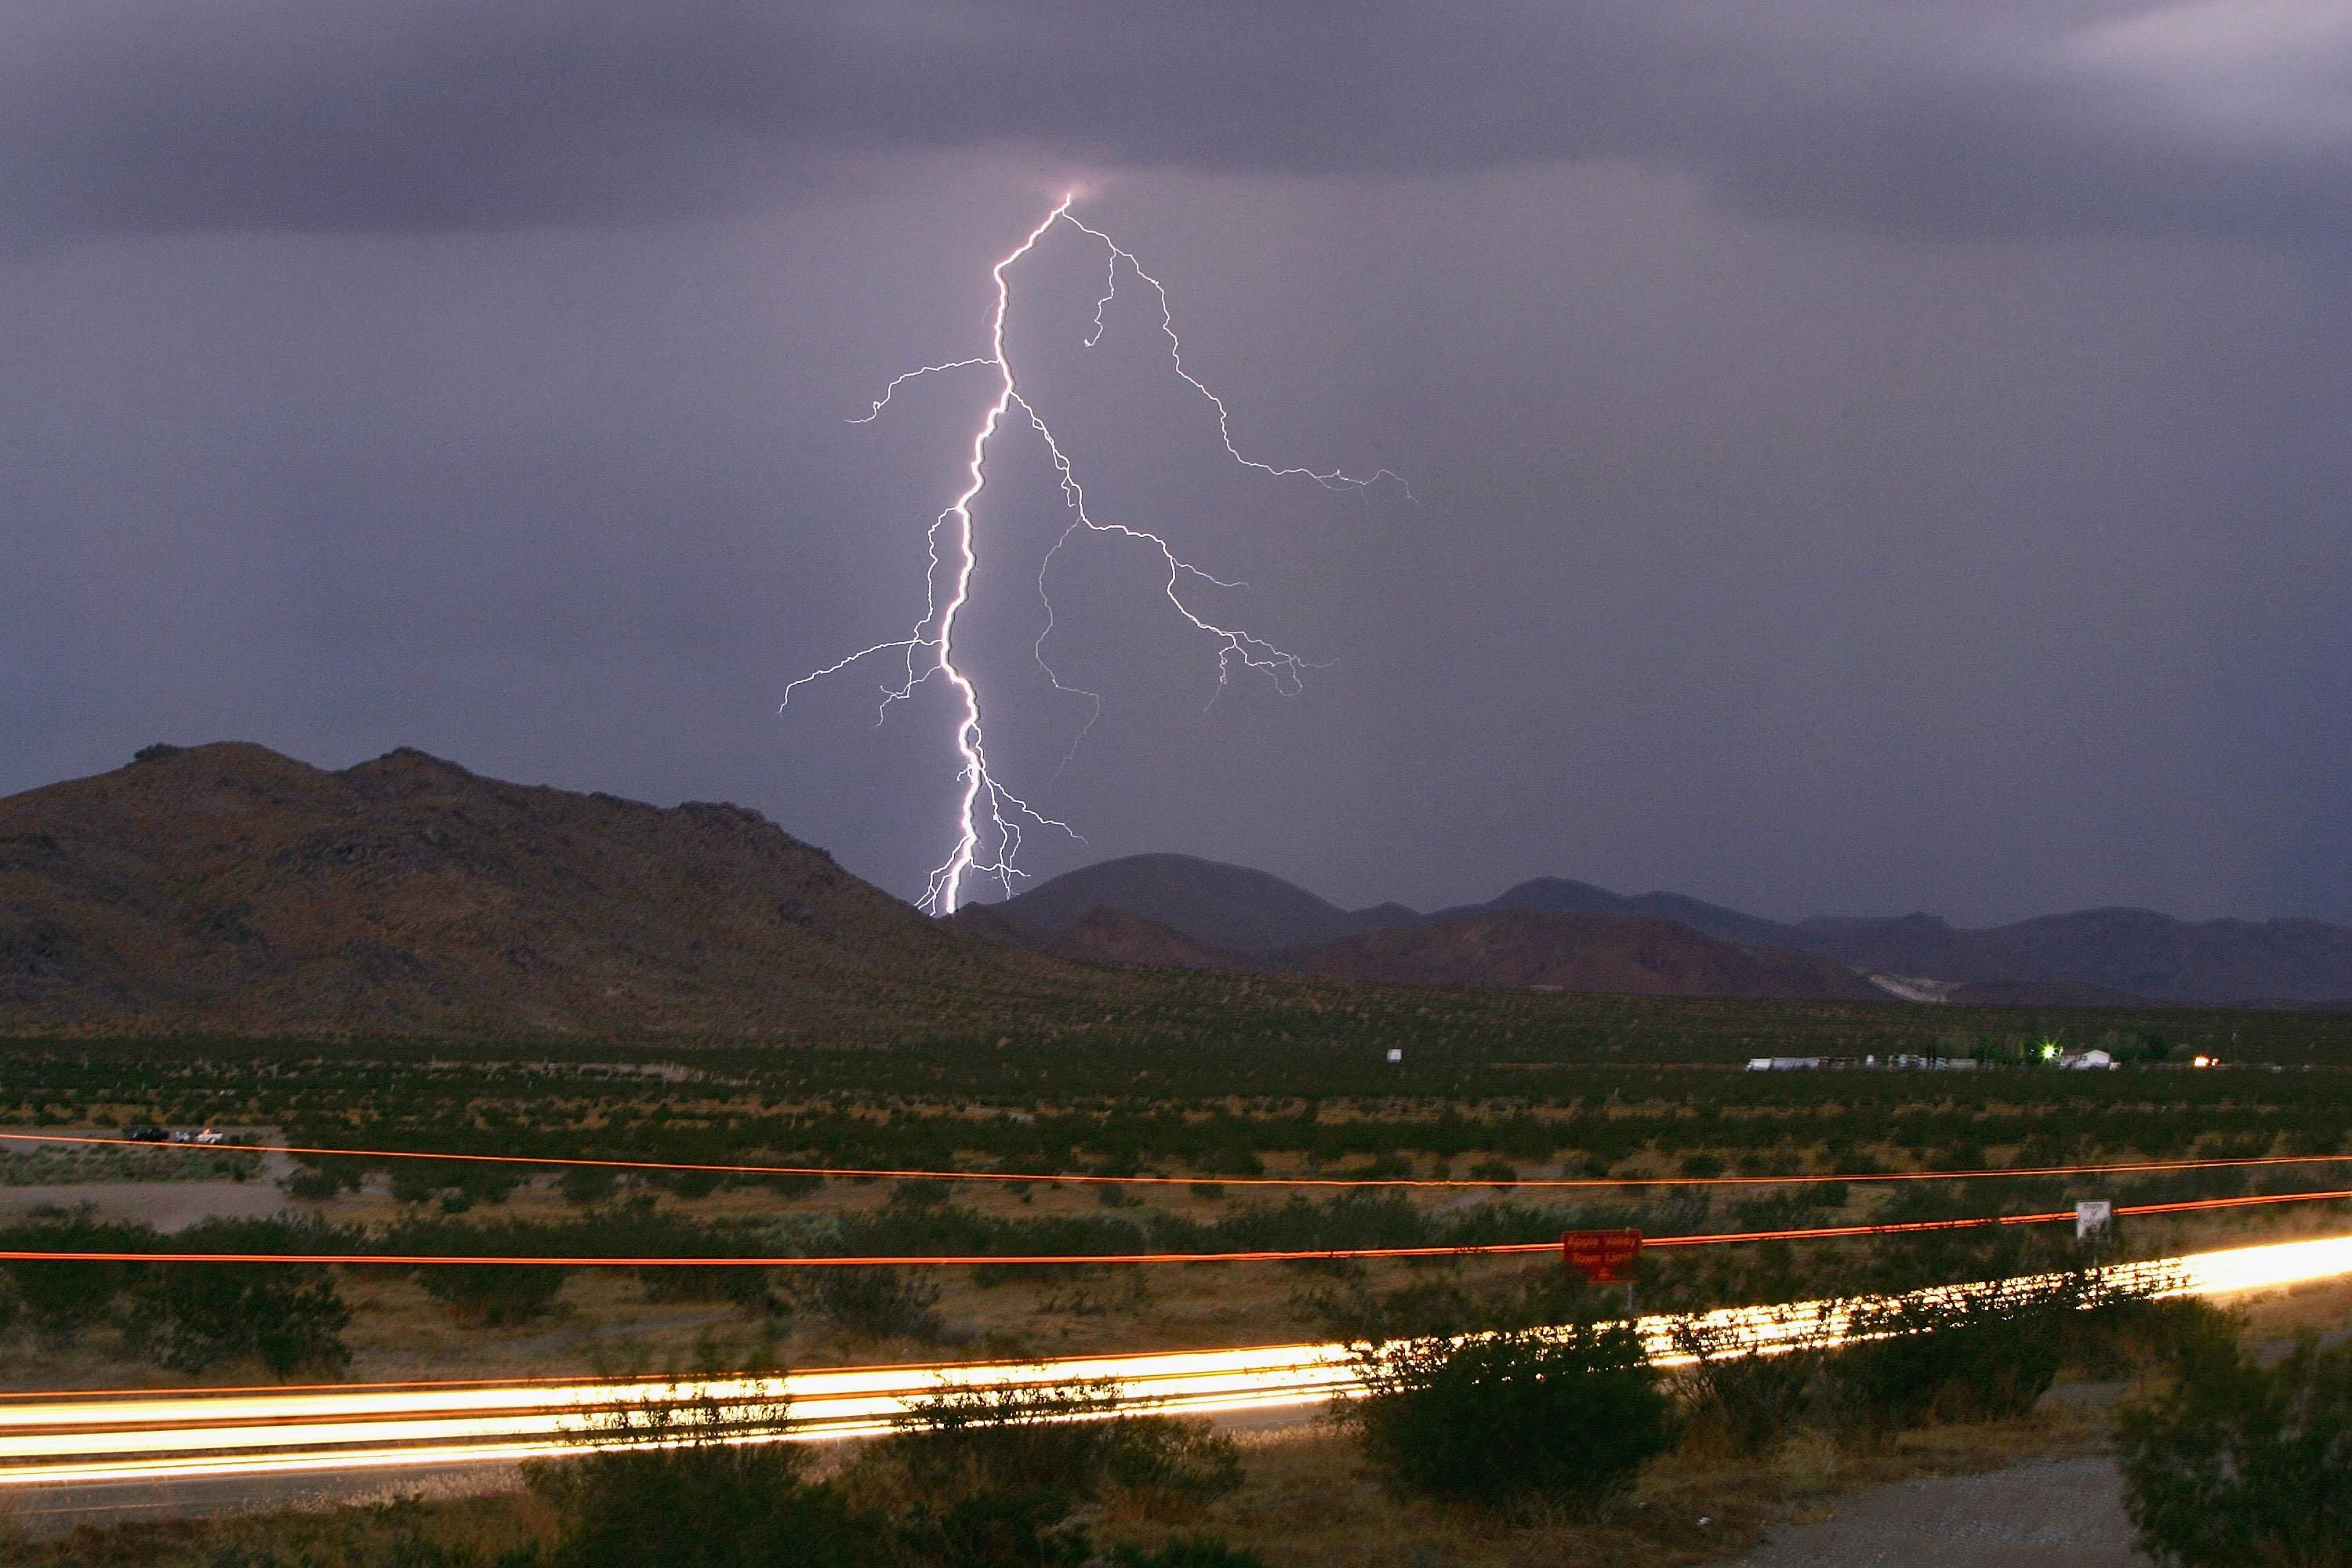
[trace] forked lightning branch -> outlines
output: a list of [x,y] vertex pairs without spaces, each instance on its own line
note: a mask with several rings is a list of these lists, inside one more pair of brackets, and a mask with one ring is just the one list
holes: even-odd
[[967,605],[980,550],[977,513],[987,483],[991,445],[1009,422],[1024,423],[1042,439],[1068,512],[1068,521],[1038,563],[1037,583],[1046,618],[1034,652],[1056,690],[1100,702],[1095,693],[1063,681],[1047,660],[1045,645],[1054,626],[1048,580],[1056,554],[1082,531],[1126,542],[1153,553],[1165,572],[1163,592],[1172,613],[1214,648],[1218,685],[1254,672],[1286,693],[1299,690],[1307,664],[1298,655],[1203,615],[1186,590],[1240,586],[1185,560],[1157,532],[1095,515],[1080,477],[1045,414],[1025,390],[1006,345],[1013,268],[1062,226],[1102,250],[1106,279],[1084,345],[1099,343],[1124,274],[1151,292],[1173,373],[1212,406],[1222,447],[1234,462],[1271,478],[1306,479],[1329,489],[1360,492],[1385,481],[1404,489],[1402,479],[1384,468],[1361,477],[1339,469],[1270,463],[1245,455],[1235,441],[1225,402],[1185,365],[1167,289],[1129,249],[1071,214],[1075,195],[1067,195],[992,268],[994,300],[985,353],[917,367],[894,378],[856,424],[878,419],[900,387],[921,377],[978,369],[992,372],[994,387],[974,429],[961,489],[929,526],[925,608],[908,635],[870,645],[790,682],[782,695],[785,707],[800,687],[886,654],[903,659],[903,678],[885,683],[877,717],[929,682],[943,681],[954,694],[952,742],[959,759],[951,853],[930,875],[920,906],[939,915],[954,912],[972,879],[991,879],[1011,892],[1025,831],[1039,828],[1074,831],[1007,787],[988,753],[982,689],[955,656],[958,617]]

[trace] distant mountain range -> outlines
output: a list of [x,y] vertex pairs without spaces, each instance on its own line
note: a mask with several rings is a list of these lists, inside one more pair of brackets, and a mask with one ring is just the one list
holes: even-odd
[[705,803],[674,808],[500,782],[409,749],[333,773],[245,743],[148,748],[122,769],[0,798],[0,1035],[130,1033],[702,1036],[900,1040],[1111,996],[1150,994],[1149,968],[1255,973],[1255,991],[1333,981],[1670,994],[2032,1005],[2323,1004],[2352,997],[2352,931],[2314,921],[2182,922],[2141,910],[2095,910],[1971,931],[1925,916],[1779,923],[1669,893],[1626,897],[1572,880],[1525,881],[1486,904],[1423,913],[1399,905],[1348,910],[1262,871],[1174,855],[1134,856],[1075,871],[1006,902],[930,921],[746,808]]
[[[1477,984],[1559,984],[1577,989],[1692,989],[1705,994],[1879,997],[2046,1005],[2339,1004],[2352,997],[2352,929],[2314,920],[2184,921],[2137,909],[2093,910],[1981,929],[1958,928],[1930,915],[1776,921],[1673,893],[1622,894],[1561,878],[1523,881],[1487,903],[1423,913],[1395,903],[1349,911],[1260,870],[1161,853],[1108,861],[1057,878],[988,910],[1053,941],[1104,910],[1136,917],[1236,962],[1366,979]],[[1574,977],[1622,971],[1662,924],[1714,942],[1721,951],[1691,950],[1643,968],[1660,986],[1585,984]],[[1538,921],[1534,916],[1586,917],[1583,923]]]

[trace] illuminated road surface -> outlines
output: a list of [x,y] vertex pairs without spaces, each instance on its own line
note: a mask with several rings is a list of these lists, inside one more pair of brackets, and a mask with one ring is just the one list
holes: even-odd
[[[1217,1414],[1296,1410],[1356,1391],[1357,1373],[1345,1345],[1318,1344],[1097,1357],[1042,1363],[955,1363],[825,1370],[677,1383],[563,1382],[334,1386],[205,1392],[0,1395],[0,1487],[86,1489],[208,1480],[231,1484],[355,1472],[422,1474],[580,1451],[583,1441],[631,1442],[630,1414],[688,1405],[711,1411],[743,1441],[839,1439],[887,1431],[913,1406],[945,1391],[1049,1387],[1088,1380],[1112,1394],[1118,1410]],[[2116,1281],[2153,1281],[2165,1295],[2224,1295],[2352,1275],[2352,1236],[2220,1250],[2106,1269]],[[1811,1302],[1637,1321],[1655,1360],[1669,1364],[1690,1358],[1676,1348],[1677,1334],[1698,1327],[1715,1342],[1765,1352],[1800,1342],[1836,1343],[1845,1333],[1846,1307]]]

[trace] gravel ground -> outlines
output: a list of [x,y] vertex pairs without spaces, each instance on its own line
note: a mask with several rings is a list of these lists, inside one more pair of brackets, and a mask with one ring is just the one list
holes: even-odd
[[2111,1458],[2096,1456],[2039,1463],[1971,1476],[1925,1478],[1873,1489],[1836,1500],[1827,1519],[1785,1528],[1735,1568],[2003,1568],[2024,1563],[2039,1568],[2147,1568],[2148,1560],[2132,1549],[2117,1468]]

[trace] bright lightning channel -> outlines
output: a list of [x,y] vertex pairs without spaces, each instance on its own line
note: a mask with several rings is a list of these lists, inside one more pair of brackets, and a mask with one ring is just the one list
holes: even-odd
[[1260,672],[1286,695],[1300,690],[1309,661],[1249,634],[1206,619],[1182,595],[1186,584],[1242,587],[1184,561],[1157,532],[1093,517],[1073,463],[1049,424],[1022,388],[1005,344],[1011,301],[1010,270],[1063,223],[1105,248],[1106,281],[1085,346],[1100,342],[1123,267],[1153,293],[1174,373],[1213,406],[1222,447],[1235,464],[1276,478],[1304,478],[1326,489],[1359,492],[1387,481],[1412,497],[1402,478],[1384,468],[1361,477],[1339,469],[1272,464],[1244,454],[1234,437],[1225,402],[1185,366],[1167,287],[1111,237],[1071,216],[1076,193],[1069,193],[990,270],[995,291],[986,353],[919,366],[892,378],[856,425],[878,419],[901,386],[927,375],[982,366],[994,370],[997,386],[972,437],[961,491],[935,517],[927,535],[926,609],[907,636],[871,645],[793,680],[784,689],[782,707],[803,687],[878,654],[894,653],[904,658],[905,679],[884,689],[877,721],[935,676],[952,688],[959,710],[952,738],[960,759],[954,848],[931,875],[919,906],[940,916],[952,913],[963,900],[967,881],[985,877],[1012,893],[1025,830],[1045,826],[1077,837],[1068,823],[1044,815],[1004,785],[988,760],[979,687],[955,661],[953,636],[978,561],[973,510],[987,484],[989,444],[1015,413],[1044,442],[1072,520],[1040,560],[1037,580],[1047,617],[1034,646],[1036,659],[1056,691],[1089,699],[1099,717],[1099,695],[1064,682],[1045,656],[1055,621],[1046,581],[1055,556],[1081,531],[1139,543],[1156,551],[1165,570],[1164,595],[1180,618],[1215,645],[1220,690],[1241,670]]

